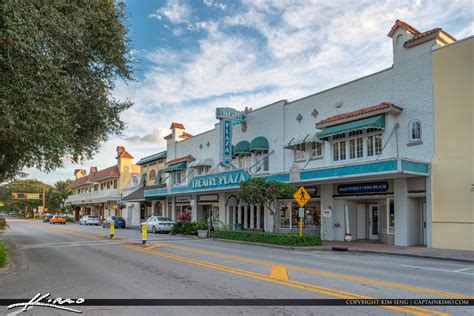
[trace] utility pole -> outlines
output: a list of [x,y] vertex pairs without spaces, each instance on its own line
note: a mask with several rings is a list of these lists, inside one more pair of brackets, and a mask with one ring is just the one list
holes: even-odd
[[43,213],[45,209],[45,184],[43,184],[43,192],[42,201]]

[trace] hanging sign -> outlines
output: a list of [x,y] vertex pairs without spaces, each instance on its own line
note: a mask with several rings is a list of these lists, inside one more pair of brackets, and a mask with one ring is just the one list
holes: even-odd
[[216,118],[220,120],[221,139],[221,143],[220,156],[221,164],[225,167],[229,167],[232,159],[232,128],[233,122],[241,122],[245,120],[245,116],[243,112],[231,108],[225,107],[227,108],[216,108]]

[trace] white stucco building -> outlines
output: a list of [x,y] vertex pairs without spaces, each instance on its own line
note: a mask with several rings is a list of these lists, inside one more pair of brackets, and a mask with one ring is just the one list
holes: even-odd
[[[283,100],[252,110],[245,110],[245,121],[232,123],[233,161],[229,167],[221,165],[225,134],[222,120],[211,130],[192,136],[186,133],[183,124],[173,123],[167,141],[165,176],[166,188],[144,189],[144,199],[160,202],[166,215],[176,219],[182,214],[191,214],[192,219],[211,218],[214,226],[238,224],[247,229],[272,230],[273,218],[261,205],[246,205],[239,202],[235,196],[240,181],[252,177],[261,177],[306,186],[312,197],[305,210],[304,231],[320,234],[327,240],[343,240],[348,233],[355,239],[371,239],[394,245],[431,245],[431,191],[430,164],[434,153],[433,126],[432,49],[453,42],[454,38],[439,28],[422,33],[406,23],[397,20],[388,35],[393,45],[393,65],[376,73],[290,102]],[[298,227],[298,208],[295,201],[279,201],[280,213],[278,225],[280,231],[290,231]],[[321,210],[330,217],[322,217]]]

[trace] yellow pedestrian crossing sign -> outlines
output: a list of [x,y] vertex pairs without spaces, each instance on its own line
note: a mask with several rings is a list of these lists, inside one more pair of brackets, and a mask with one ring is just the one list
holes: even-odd
[[311,197],[304,187],[302,185],[295,193],[293,196],[294,198],[300,206],[300,207],[304,207],[304,206],[311,198]]

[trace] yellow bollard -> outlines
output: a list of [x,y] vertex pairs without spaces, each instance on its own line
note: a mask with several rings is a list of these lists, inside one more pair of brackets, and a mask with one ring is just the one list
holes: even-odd
[[147,238],[147,232],[146,223],[142,223],[142,244],[146,244]]
[[110,238],[111,240],[114,236],[114,221],[112,220],[110,224]]

